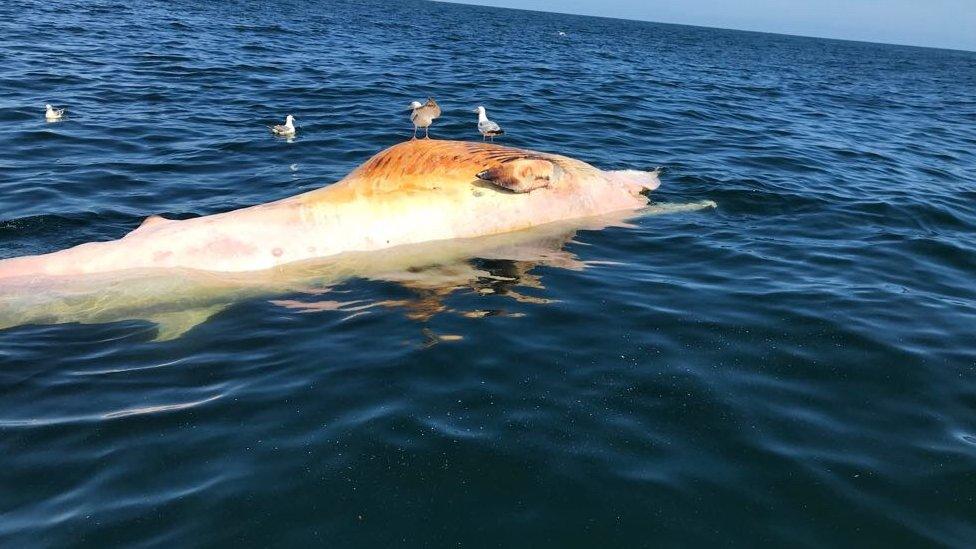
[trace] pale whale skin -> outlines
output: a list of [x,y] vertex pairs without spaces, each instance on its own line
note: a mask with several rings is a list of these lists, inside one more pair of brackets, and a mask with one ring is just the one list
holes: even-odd
[[428,140],[415,140],[396,145],[374,156],[340,181],[332,185],[286,199],[224,213],[180,221],[153,217],[119,240],[85,244],[50,254],[0,260],[0,278],[81,275],[132,269],[176,268],[223,272],[259,271],[298,261],[357,251],[369,251],[436,240],[477,237],[514,231],[553,222],[641,208],[648,203],[642,191],[655,189],[659,183],[656,172],[604,171],[572,158],[480,143]]

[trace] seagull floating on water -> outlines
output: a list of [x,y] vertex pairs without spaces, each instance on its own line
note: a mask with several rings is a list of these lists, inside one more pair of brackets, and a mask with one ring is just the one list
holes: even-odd
[[285,123],[281,125],[270,126],[269,128],[274,135],[281,136],[290,137],[295,135],[296,131],[294,124],[294,117],[290,114],[286,116]]
[[46,108],[45,117],[47,121],[55,121],[60,120],[63,116],[65,112],[65,108],[55,108],[50,104],[46,104],[45,107]]
[[441,115],[441,110],[438,104],[432,98],[428,98],[426,104],[422,104],[417,101],[412,102],[410,106],[411,114],[411,120],[414,125],[414,137],[416,140],[418,127],[425,129],[425,138],[429,138],[429,128],[433,121]]
[[479,106],[474,112],[479,114],[478,130],[483,136],[483,140],[489,139],[493,142],[494,137],[499,136],[504,134],[504,132],[498,124],[488,119],[486,113],[485,107]]

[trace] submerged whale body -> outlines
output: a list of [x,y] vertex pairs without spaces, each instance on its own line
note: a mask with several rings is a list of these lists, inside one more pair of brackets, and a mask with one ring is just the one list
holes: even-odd
[[641,208],[648,203],[642,192],[656,188],[659,183],[656,172],[604,171],[569,157],[479,143],[427,140],[414,140],[391,147],[368,160],[338,183],[286,199],[220,214],[179,221],[153,216],[120,240],[85,244],[50,254],[0,260],[0,280],[15,277],[81,275],[133,269],[179,268],[223,272],[259,271],[313,258],[327,257],[346,252],[369,251],[435,240],[477,237],[514,231],[553,222]]
[[[283,200],[231,212],[182,221],[150,217],[140,227],[117,241],[87,244],[55,253],[0,261],[0,330],[28,324],[97,323],[145,320],[157,326],[156,340],[175,339],[233,304],[250,299],[281,297],[271,303],[303,312],[330,310],[358,314],[373,306],[401,307],[418,320],[446,310],[441,298],[465,288],[525,300],[514,288],[536,285],[531,271],[541,264],[578,270],[586,265],[562,249],[580,230],[622,225],[637,214],[688,211],[715,206],[712,202],[647,206],[643,190],[657,188],[657,174],[645,172],[606,172],[569,158],[489,145],[424,140],[398,145],[380,153],[334,185]],[[329,289],[351,277],[397,283],[418,294],[420,299],[401,302],[341,303],[327,296]],[[489,259],[496,265],[505,265],[504,272],[486,272],[475,259]]]

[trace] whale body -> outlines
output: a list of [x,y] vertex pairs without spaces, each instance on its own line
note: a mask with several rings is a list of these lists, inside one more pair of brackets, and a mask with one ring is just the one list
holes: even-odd
[[[287,264],[275,269],[240,273],[178,269],[134,269],[81,276],[21,277],[0,280],[0,330],[26,325],[101,324],[132,321],[151,324],[154,341],[178,339],[195,327],[241,302],[262,301],[300,313],[334,312],[341,321],[381,308],[404,311],[407,317],[422,323],[436,314],[456,314],[476,318],[506,314],[501,310],[459,310],[446,305],[447,298],[456,293],[470,293],[482,296],[502,296],[522,302],[546,304],[548,300],[521,293],[523,288],[541,289],[543,285],[536,267],[545,266],[566,270],[582,270],[589,266],[565,247],[576,239],[579,231],[596,231],[611,227],[628,227],[635,217],[687,212],[715,207],[715,202],[702,201],[682,204],[658,204],[635,211],[625,211],[546,224],[518,231],[478,237],[425,242],[371,252],[352,252]],[[411,297],[394,301],[365,299],[349,300],[341,286],[351,279],[397,284]]]
[[287,264],[351,252],[366,252],[430,241],[479,237],[515,231],[550,223],[642,208],[649,202],[644,192],[655,189],[660,183],[656,172],[602,170],[574,158],[482,143],[430,140],[407,141],[380,152],[335,184],[289,198],[224,213],[183,220],[172,220],[153,215],[136,229],[118,240],[88,243],[54,253],[0,260],[0,284],[4,279],[90,275],[133,269],[184,269],[230,273],[273,269]]

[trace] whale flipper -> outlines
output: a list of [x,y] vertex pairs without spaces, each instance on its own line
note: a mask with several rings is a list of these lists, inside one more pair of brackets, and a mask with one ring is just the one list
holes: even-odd
[[147,320],[157,325],[158,331],[153,341],[157,342],[174,340],[180,338],[187,332],[210,319],[210,318],[227,307],[223,303],[215,306],[179,311],[167,312],[148,317]]

